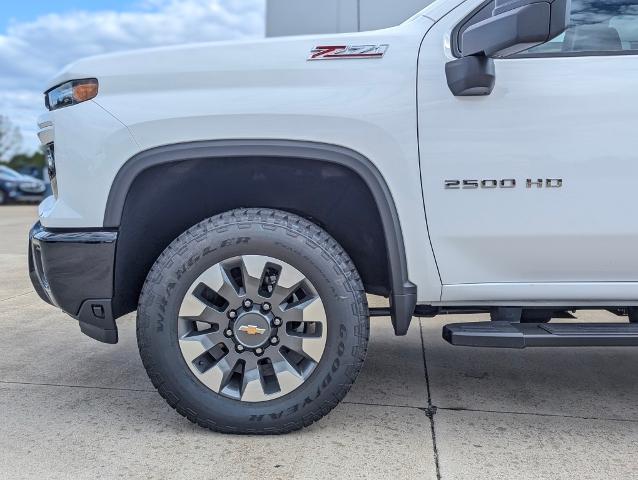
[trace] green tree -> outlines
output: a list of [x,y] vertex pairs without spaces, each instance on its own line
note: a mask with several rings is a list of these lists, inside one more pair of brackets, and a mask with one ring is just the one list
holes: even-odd
[[0,161],[7,161],[15,154],[19,151],[22,146],[22,137],[18,128],[13,124],[9,118],[3,115],[0,115]]
[[39,176],[46,164],[45,156],[40,150],[30,155],[22,154],[14,155],[8,163],[9,167],[17,171],[26,172],[37,171]]

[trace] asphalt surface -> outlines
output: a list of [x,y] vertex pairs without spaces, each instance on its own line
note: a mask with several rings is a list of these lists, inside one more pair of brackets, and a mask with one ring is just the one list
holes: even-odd
[[[346,400],[323,420],[300,432],[280,437],[222,436],[192,425],[168,407],[151,386],[139,359],[135,342],[133,314],[119,320],[121,342],[116,346],[103,345],[82,335],[75,321],[39,300],[27,277],[26,236],[37,214],[33,206],[0,207],[0,463],[0,478],[90,479],[94,478],[283,479],[400,478],[413,479],[625,479],[638,478],[638,360],[638,350],[617,348],[545,349],[518,351],[473,349],[448,346],[440,337],[442,324],[484,318],[480,316],[415,320],[407,337],[394,338],[388,318],[373,319],[369,353],[364,370]],[[598,321],[614,320],[607,312],[589,312],[580,317]]]

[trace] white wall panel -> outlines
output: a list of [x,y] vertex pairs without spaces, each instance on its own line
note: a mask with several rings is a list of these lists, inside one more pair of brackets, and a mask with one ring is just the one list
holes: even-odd
[[319,3],[315,0],[267,0],[266,29],[267,36],[279,36],[324,33],[340,33],[370,30],[394,26],[399,24],[429,4],[433,0],[323,0]]
[[358,13],[359,9],[358,0],[323,0],[319,2],[308,0],[268,0],[266,18],[266,36],[277,36],[311,34],[330,33],[338,33],[358,31],[359,27]]
[[360,0],[359,9],[360,13],[359,24],[361,31],[371,30],[395,26],[403,22],[427,6],[433,0],[400,0],[396,1],[380,0]]

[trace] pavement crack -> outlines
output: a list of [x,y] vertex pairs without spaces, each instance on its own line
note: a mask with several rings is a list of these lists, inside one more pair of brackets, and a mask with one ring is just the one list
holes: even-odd
[[28,291],[26,292],[25,292],[11,296],[6,298],[0,299],[0,302],[3,302],[28,295],[35,292],[31,291]]
[[438,409],[439,408],[433,405],[425,409],[423,409],[423,410],[427,417],[432,419],[437,412]]
[[428,416],[430,423],[431,436],[433,445],[433,453],[435,465],[436,475],[437,479],[440,480],[441,478],[441,474],[437,441],[435,426],[434,412]]
[[529,412],[513,411],[499,410],[477,409],[458,407],[434,407],[438,410],[449,412],[459,412],[482,413],[526,416],[534,416],[556,418],[563,418],[581,420],[608,421],[634,423],[638,423],[638,419],[627,419],[608,417],[582,416],[575,415],[557,414],[538,412]]
[[389,404],[377,403],[367,402],[351,401],[345,400],[339,403],[346,404],[356,405],[369,406],[383,407],[396,408],[403,408],[420,410],[424,411],[428,410],[428,407],[423,407],[407,405],[395,404]]
[[435,416],[437,411],[437,407],[433,405],[432,400],[430,381],[427,364],[425,349],[425,344],[423,334],[422,323],[421,319],[418,319],[422,350],[427,395],[428,407],[425,413],[429,420],[430,426],[430,431],[433,447],[433,455],[437,479],[441,480],[441,472],[435,425]]
[[0,380],[0,384],[14,385],[35,386],[41,386],[54,387],[65,388],[88,389],[100,390],[119,391],[144,392],[145,393],[156,393],[156,390],[146,389],[141,389],[118,387],[111,387],[93,386],[81,385],[61,384],[30,382],[6,381]]

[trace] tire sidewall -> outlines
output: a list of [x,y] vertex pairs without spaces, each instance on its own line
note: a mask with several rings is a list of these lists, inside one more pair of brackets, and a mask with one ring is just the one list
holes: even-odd
[[[326,248],[309,236],[288,226],[247,221],[214,228],[209,221],[192,228],[175,242],[153,268],[145,285],[139,310],[139,340],[153,364],[152,370],[164,396],[186,410],[197,412],[198,420],[218,429],[240,431],[279,429],[287,423],[309,422],[321,416],[344,396],[356,374],[362,360],[360,317],[368,315],[362,306],[362,295],[350,276]],[[326,344],[321,360],[309,378],[300,386],[288,394],[276,399],[263,402],[241,402],[215,393],[198,380],[184,361],[178,342],[177,318],[181,303],[189,287],[205,270],[220,262],[241,255],[266,255],[285,262],[295,267],[313,284],[320,296],[326,312],[327,321]]]

